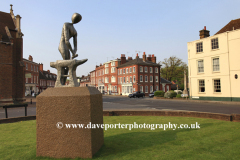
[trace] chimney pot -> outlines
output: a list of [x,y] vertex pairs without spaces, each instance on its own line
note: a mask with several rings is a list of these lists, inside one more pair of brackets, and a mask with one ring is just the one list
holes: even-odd
[[206,30],[206,26],[204,26],[204,30]]
[[146,55],[144,51],[143,53],[143,60],[145,63],[146,59]]

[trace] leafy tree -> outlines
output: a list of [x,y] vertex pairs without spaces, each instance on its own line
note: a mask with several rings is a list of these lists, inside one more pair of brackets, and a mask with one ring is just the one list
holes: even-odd
[[183,59],[178,58],[175,56],[171,56],[169,59],[165,58],[164,61],[160,61],[158,64],[162,65],[161,70],[161,77],[170,81],[178,81],[180,84],[183,81],[184,77],[184,71],[185,69],[187,76],[187,65],[186,63],[181,60]]

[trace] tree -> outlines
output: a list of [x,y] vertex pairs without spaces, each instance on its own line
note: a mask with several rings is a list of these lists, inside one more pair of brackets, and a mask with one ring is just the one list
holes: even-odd
[[158,64],[162,65],[161,70],[161,77],[168,80],[169,81],[176,81],[181,83],[181,82],[184,78],[184,70],[186,70],[186,74],[188,75],[187,69],[187,65],[186,63],[181,60],[183,59],[178,58],[175,56],[171,56],[169,59],[165,58],[164,61],[160,61]]

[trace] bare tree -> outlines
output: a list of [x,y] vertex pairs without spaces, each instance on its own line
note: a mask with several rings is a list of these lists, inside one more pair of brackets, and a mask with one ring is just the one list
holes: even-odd
[[171,56],[169,59],[165,58],[164,61],[160,61],[158,64],[162,65],[161,72],[161,77],[162,77],[170,81],[176,80],[181,83],[182,78],[183,80],[184,75],[184,71],[185,69],[187,73],[187,65],[186,63],[181,60],[183,59],[178,58],[175,56]]

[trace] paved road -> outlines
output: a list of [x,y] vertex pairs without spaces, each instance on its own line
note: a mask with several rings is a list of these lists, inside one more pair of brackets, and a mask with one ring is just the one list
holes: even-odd
[[[115,110],[174,110],[189,111],[208,112],[217,113],[230,114],[234,113],[236,114],[240,114],[240,103],[238,104],[230,104],[212,103],[200,102],[202,103],[191,102],[172,100],[157,100],[150,98],[147,97],[143,98],[131,98],[119,96],[103,96],[103,110],[110,110],[114,111]],[[24,116],[24,107],[20,108],[9,108],[8,110],[8,114],[9,118],[13,117],[17,117]],[[36,115],[36,103],[34,98],[33,100],[33,104],[29,104],[28,111],[28,115]],[[3,108],[0,108],[0,119],[5,118],[5,113]],[[30,100],[28,97],[27,101],[30,102]]]

